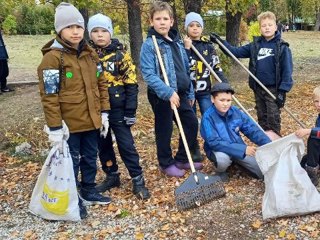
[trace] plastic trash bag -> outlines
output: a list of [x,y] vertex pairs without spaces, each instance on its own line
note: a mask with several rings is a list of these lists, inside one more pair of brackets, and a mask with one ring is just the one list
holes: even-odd
[[308,176],[305,170],[300,166],[300,162],[305,149],[303,140],[295,136],[295,134],[292,134],[260,147],[256,150],[256,158],[259,166],[264,176],[265,188],[265,192],[263,197],[262,210],[263,219],[274,218],[285,216],[295,216],[320,211],[320,195]]
[[61,153],[57,145],[53,146],[49,153],[43,166],[33,191],[29,207],[30,212],[45,219],[52,220],[65,220],[76,221],[80,220],[78,201],[78,196],[74,174],[72,160],[67,142],[64,139],[63,144],[63,152]]

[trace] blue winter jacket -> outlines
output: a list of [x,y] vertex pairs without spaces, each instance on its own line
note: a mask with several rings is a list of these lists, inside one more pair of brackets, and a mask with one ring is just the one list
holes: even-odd
[[311,131],[311,135],[310,133],[311,138],[313,138],[320,139],[320,113],[317,118],[315,128],[312,128]]
[[[159,62],[153,42],[151,34],[154,30],[150,28],[148,36],[142,46],[140,54],[140,67],[143,79],[147,84],[149,89],[150,89],[160,98],[164,100],[168,101],[174,92],[178,92],[177,87],[175,68],[172,55],[171,48],[165,40],[161,38],[157,38],[157,41],[164,64],[169,81],[170,86],[167,86],[162,77],[163,76],[161,71]],[[184,63],[187,74],[189,77],[189,66],[188,57],[186,52],[182,41],[178,40],[176,43],[179,47],[182,58],[181,61]],[[190,85],[189,89],[186,94],[188,99],[192,100],[195,98],[194,93],[193,86],[190,79]],[[170,30],[174,34],[178,33],[174,30]]]
[[254,121],[250,119],[247,115],[234,106],[231,106],[227,113],[223,116],[219,113],[213,104],[205,113],[202,118],[200,131],[201,135],[205,142],[204,147],[206,154],[209,155],[211,151],[218,152],[223,152],[232,157],[238,159],[244,159],[247,146],[241,137],[239,132],[241,132],[253,142],[259,146],[272,142],[265,133],[258,127]]
[[[292,88],[293,84],[292,74],[293,70],[292,54],[288,43],[284,42],[281,38],[281,34],[278,32],[276,32],[275,37],[268,41],[262,36],[254,38],[254,41],[246,45],[239,47],[234,47],[227,42],[223,40],[223,44],[227,47],[230,52],[238,58],[250,58],[249,66],[249,70],[267,87],[273,87],[280,90],[287,92]],[[250,75],[249,80],[249,85],[253,90],[257,84],[254,79]]]
[[8,55],[5,45],[5,44],[2,37],[1,30],[0,31],[0,60],[8,59],[9,58]]

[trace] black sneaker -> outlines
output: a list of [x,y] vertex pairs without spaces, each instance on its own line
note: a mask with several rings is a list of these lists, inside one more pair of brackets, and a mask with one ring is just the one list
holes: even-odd
[[14,90],[7,87],[6,87],[2,89],[1,88],[1,92],[5,92],[4,93],[15,91]]
[[196,162],[202,162],[203,160],[203,158],[200,151],[200,147],[198,141],[197,142],[194,148],[195,149],[190,149],[190,153],[193,161]]
[[136,177],[132,178],[133,189],[132,190],[133,193],[138,199],[145,200],[150,198],[150,194],[148,189],[145,186],[145,182],[142,174]]
[[111,189],[112,188],[119,187],[121,183],[120,180],[120,173],[111,173],[107,175],[104,181],[96,186],[96,190],[99,192],[104,192]]
[[95,188],[89,190],[87,189],[82,188],[80,192],[81,192],[81,196],[84,201],[84,205],[93,205],[97,204],[102,205],[106,205],[110,203],[111,202],[111,198],[102,195],[95,190]]
[[87,218],[88,214],[86,208],[83,203],[82,199],[79,197],[78,205],[79,205],[80,218],[83,219]]

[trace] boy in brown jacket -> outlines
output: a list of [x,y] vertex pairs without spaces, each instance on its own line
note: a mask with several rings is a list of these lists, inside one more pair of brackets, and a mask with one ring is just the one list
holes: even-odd
[[[99,129],[101,129],[101,134],[106,135],[108,128],[108,115],[107,111],[110,110],[107,83],[101,72],[101,67],[98,65],[99,59],[94,50],[89,47],[83,38],[84,32],[84,20],[81,14],[73,5],[63,2],[57,6],[55,16],[55,29],[57,33],[56,38],[47,43],[42,50],[44,56],[41,63],[38,68],[39,84],[41,99],[45,117],[49,130],[49,141],[54,145],[61,145],[63,138],[67,140],[73,161],[75,178],[80,189],[81,200],[79,197],[80,218],[85,218],[87,213],[82,201],[83,198],[87,204],[106,204],[110,203],[111,199],[98,193],[95,188],[95,179],[97,168],[96,164]],[[81,182],[78,182],[79,167],[81,171]],[[63,127],[62,121],[65,121],[67,127]],[[67,136],[70,130],[70,137]]]

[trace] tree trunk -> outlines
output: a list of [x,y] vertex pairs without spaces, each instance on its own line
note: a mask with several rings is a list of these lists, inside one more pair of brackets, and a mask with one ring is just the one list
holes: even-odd
[[317,16],[316,20],[315,29],[313,30],[318,31],[320,31],[320,12],[318,12],[316,16]]
[[127,0],[128,17],[129,29],[130,46],[131,54],[133,61],[137,68],[138,69],[140,65],[140,51],[143,40],[141,22],[141,21],[140,0]]
[[234,16],[231,12],[227,11],[226,12],[226,40],[231,44],[235,46],[238,46],[239,44],[239,33],[241,18],[242,14],[241,12],[237,12]]
[[202,3],[204,1],[198,0],[199,1],[191,0],[183,0],[184,8],[186,14],[190,12],[195,12],[200,14],[201,13]]
[[[87,8],[80,8],[79,11],[82,15],[84,19],[85,25],[85,29],[87,29],[87,25],[89,17],[88,10]],[[84,37],[87,41],[91,38],[89,38],[89,34],[88,31],[84,31]]]

